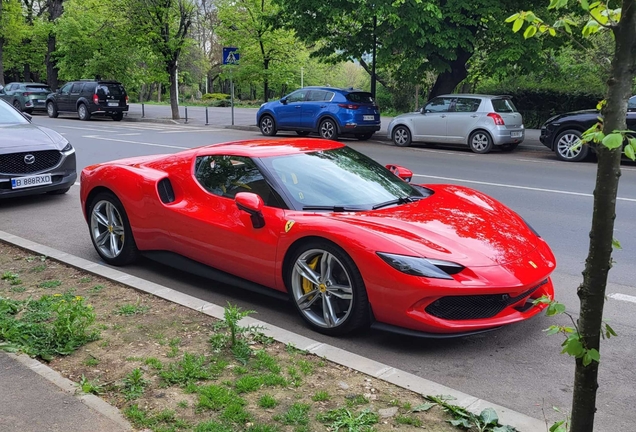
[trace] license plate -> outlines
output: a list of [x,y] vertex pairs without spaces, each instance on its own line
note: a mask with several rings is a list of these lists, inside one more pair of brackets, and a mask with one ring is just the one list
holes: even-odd
[[373,115],[363,115],[363,120],[366,121],[371,121],[375,120],[375,116]]
[[38,103],[42,103],[46,102],[44,100],[36,99],[35,102]]
[[50,184],[52,183],[51,174],[45,174],[43,175],[28,176],[26,177],[12,178],[11,181],[12,189],[18,189],[31,187]]
[[108,106],[119,106],[119,102],[108,102]]
[[522,132],[511,132],[511,137],[514,138],[520,138],[522,136]]

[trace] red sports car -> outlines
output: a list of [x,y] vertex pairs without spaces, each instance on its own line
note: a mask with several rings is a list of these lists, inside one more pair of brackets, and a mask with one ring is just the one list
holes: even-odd
[[551,274],[556,261],[547,243],[516,213],[490,197],[472,189],[453,185],[414,185],[403,180],[411,174],[400,166],[389,169],[339,142],[300,138],[244,141],[201,147],[173,154],[138,157],[90,166],[81,172],[81,201],[93,244],[103,260],[112,265],[128,265],[142,253],[179,268],[251,288],[287,294],[308,325],[323,334],[341,334],[371,325],[384,329],[437,337],[469,334],[524,320],[538,314],[546,305],[534,305],[532,301],[544,295],[554,296]]

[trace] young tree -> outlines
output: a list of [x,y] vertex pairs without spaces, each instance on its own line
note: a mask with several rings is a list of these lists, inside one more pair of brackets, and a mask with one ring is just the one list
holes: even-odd
[[[58,70],[54,54],[56,50],[56,37],[54,28],[51,28],[48,36],[47,47],[47,52],[45,60],[47,72],[47,82],[52,89],[56,90],[58,86]],[[58,18],[62,16],[65,7],[63,6],[64,0],[47,0],[45,8],[48,14],[48,21],[54,25]]]
[[[613,34],[615,46],[607,88],[605,103],[600,103],[603,121],[584,134],[584,141],[593,142],[597,147],[598,161],[589,249],[583,274],[583,280],[577,291],[580,301],[580,315],[574,328],[568,329],[553,327],[553,332],[564,331],[568,332],[563,350],[576,358],[571,423],[571,432],[593,432],[600,354],[600,340],[602,335],[609,337],[616,334],[606,323],[603,329],[603,311],[608,273],[612,265],[612,249],[619,244],[613,237],[614,223],[616,216],[616,200],[621,170],[620,164],[623,148],[628,158],[635,159],[636,139],[626,134],[626,122],[627,102],[632,93],[633,80],[636,75],[636,0],[621,0],[621,8],[613,9],[606,3],[597,1],[591,4],[586,0],[579,0],[580,7],[589,15],[589,21],[584,25],[582,33],[584,37],[603,30],[609,31]],[[555,35],[560,32],[575,38],[571,28],[576,25],[568,13],[550,26],[529,10],[510,16],[507,21],[513,23],[513,31],[518,32],[527,23],[524,33],[526,39],[542,34]],[[551,0],[550,9],[561,9],[568,7],[569,0]],[[553,311],[563,311],[564,307],[554,302],[551,306]]]
[[0,0],[0,85],[5,85],[4,76],[4,53],[6,44],[19,42],[19,36],[21,33],[23,25],[23,19],[21,13],[20,0]]
[[196,8],[195,4],[190,0],[129,0],[129,6],[128,11],[136,33],[140,39],[147,41],[162,61],[170,80],[170,96],[172,115],[172,119],[180,119],[177,97],[178,93],[178,60],[186,44],[190,42],[188,36]]

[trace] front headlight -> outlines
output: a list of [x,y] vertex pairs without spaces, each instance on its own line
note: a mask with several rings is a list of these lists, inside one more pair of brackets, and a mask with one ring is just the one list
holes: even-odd
[[70,153],[75,150],[74,149],[73,147],[70,143],[66,143],[68,144],[61,150],[61,152],[66,153]]
[[260,106],[261,108],[266,105],[266,103],[262,103]]
[[431,278],[448,279],[452,280],[451,275],[458,273],[464,269],[463,265],[447,261],[417,257],[378,252],[376,253],[389,265],[399,271],[406,274]]

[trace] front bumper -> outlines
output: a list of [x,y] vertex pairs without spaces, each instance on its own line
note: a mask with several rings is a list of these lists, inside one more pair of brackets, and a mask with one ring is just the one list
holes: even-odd
[[[76,162],[76,156],[74,150],[72,153],[64,155],[57,166],[51,169],[35,173],[23,174],[0,174],[0,199],[11,198],[41,194],[69,188],[77,181]],[[15,190],[11,188],[11,178],[35,175],[50,174],[52,177],[52,184],[31,187]]]

